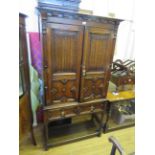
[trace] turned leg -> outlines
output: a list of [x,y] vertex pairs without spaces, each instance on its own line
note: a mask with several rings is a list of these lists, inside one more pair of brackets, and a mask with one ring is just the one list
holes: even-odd
[[94,112],[91,116],[91,121],[95,120],[94,119]]
[[108,122],[110,114],[111,103],[109,102],[107,102],[106,109],[106,119],[104,127],[104,132],[106,132],[108,127]]
[[37,145],[36,142],[34,135],[34,133],[32,125],[31,126],[31,130],[30,128],[31,132],[30,130],[32,141],[33,145]]
[[47,141],[48,139],[48,128],[47,124],[44,124],[43,132],[44,142],[44,148],[46,152],[48,149]]
[[99,127],[99,133],[98,135],[100,138],[103,131],[103,122],[104,114],[104,110],[101,114],[100,122]]

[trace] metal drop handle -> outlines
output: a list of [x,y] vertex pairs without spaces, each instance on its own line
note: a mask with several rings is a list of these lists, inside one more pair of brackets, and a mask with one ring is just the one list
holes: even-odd
[[61,116],[64,117],[65,117],[65,112],[63,111],[61,111]]

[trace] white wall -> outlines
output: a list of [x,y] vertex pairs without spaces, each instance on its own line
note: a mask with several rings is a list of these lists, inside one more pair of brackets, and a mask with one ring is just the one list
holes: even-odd
[[[35,8],[37,5],[37,0],[20,0],[19,3],[19,12],[24,14],[27,15],[26,22],[26,31],[29,32],[38,32],[38,18],[37,13]],[[31,64],[30,48],[29,41],[29,36],[27,32],[27,41],[28,47],[27,45],[28,51],[29,63]]]
[[[126,20],[122,22],[121,21],[118,32],[116,46],[115,50],[114,59],[120,59],[124,60],[129,59],[134,59],[134,36],[135,34],[133,18],[134,20],[134,0],[86,0],[82,0],[82,3],[80,4],[80,8],[84,9],[93,10],[93,14],[96,15],[105,16],[109,17],[109,13],[113,13],[117,19],[118,18]],[[33,0],[29,1],[25,0],[20,0],[19,7],[19,12],[24,13],[29,16],[26,20],[26,27],[28,32],[38,32],[38,19],[37,14],[35,8],[37,5],[37,0]]]
[[26,19],[26,28],[28,32],[38,32],[38,18],[35,7],[37,6],[37,0],[20,0],[19,3],[19,12],[22,13],[23,13],[28,16]]
[[118,31],[116,45],[115,49],[114,60],[117,59],[121,59],[123,60],[130,59],[134,60],[134,37],[135,33],[134,28],[134,23],[130,21],[123,21],[120,25]]
[[126,21],[121,22],[120,26],[119,26],[117,38],[116,46],[115,50],[114,59],[120,59],[124,60],[129,59],[134,59],[134,37],[135,33],[134,28],[134,21],[133,23],[134,15],[134,0],[94,0],[82,0],[82,2],[80,6],[83,9],[88,9],[93,10],[93,14],[96,15],[105,16],[109,17],[109,13],[113,13],[115,16],[115,18],[123,19]]
[[111,13],[114,13],[116,18],[119,18],[127,20],[131,20],[133,19],[134,7],[134,0],[82,0],[81,5],[80,3],[80,8],[84,9],[88,9],[93,10],[93,14],[98,15],[104,16],[108,16],[110,12]]

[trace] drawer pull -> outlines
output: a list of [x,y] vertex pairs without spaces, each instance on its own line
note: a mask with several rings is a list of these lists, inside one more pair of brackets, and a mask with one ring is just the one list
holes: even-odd
[[75,109],[74,111],[78,116],[80,113],[80,108],[79,107]]
[[94,106],[91,106],[91,112],[94,112],[95,108]]
[[63,111],[61,111],[61,117],[65,117],[65,112]]

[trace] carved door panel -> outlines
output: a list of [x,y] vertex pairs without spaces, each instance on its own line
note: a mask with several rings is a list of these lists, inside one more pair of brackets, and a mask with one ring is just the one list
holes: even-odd
[[107,90],[109,78],[110,68],[110,63],[112,55],[113,47],[112,45],[113,41],[112,36],[112,32],[109,30],[98,28],[86,27],[85,30],[84,50],[83,57],[81,79],[81,84],[80,101],[86,101],[103,98],[106,97]]
[[46,31],[47,37],[46,36],[47,42],[47,54],[46,56],[47,60],[47,64],[44,65],[47,66],[45,77],[46,84],[46,104],[48,105],[56,103],[73,102],[78,100],[79,94],[79,90],[80,68],[82,51],[83,33],[83,27],[81,26],[74,26],[70,25],[58,24],[49,23],[48,22]]

